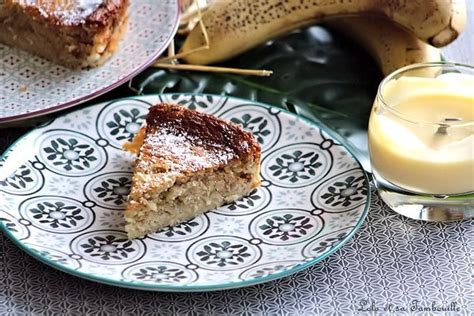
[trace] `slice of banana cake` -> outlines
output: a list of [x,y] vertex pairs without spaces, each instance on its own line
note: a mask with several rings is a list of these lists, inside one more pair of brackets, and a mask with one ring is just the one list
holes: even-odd
[[222,120],[211,115],[193,111],[178,105],[166,104],[151,106],[146,122],[146,126],[129,147],[138,153],[132,181],[132,185],[127,208],[125,212],[126,228],[129,238],[135,238],[156,232],[165,227],[189,220],[203,213],[244,196],[261,183],[259,175],[261,150],[259,144],[252,135],[233,123]]

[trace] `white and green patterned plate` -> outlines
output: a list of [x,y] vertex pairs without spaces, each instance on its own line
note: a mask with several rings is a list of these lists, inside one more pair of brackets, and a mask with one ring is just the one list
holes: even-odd
[[[330,133],[289,113],[248,100],[212,95],[177,94],[130,98],[92,106],[64,115],[24,136],[3,155],[0,164],[0,226],[8,237],[29,254],[55,268],[80,277],[108,284],[140,289],[168,291],[200,291],[224,289],[252,285],[292,274],[320,261],[342,246],[362,224],[369,207],[369,183],[360,165],[350,152],[333,138]],[[129,189],[134,157],[120,149],[124,142],[131,139],[144,121],[149,106],[161,101],[178,103],[189,108],[213,114],[241,125],[253,133],[262,146],[262,185],[246,197],[182,224],[137,240],[127,240],[124,230],[123,209]]]
[[176,33],[179,20],[179,5],[178,0],[134,0],[130,2],[128,28],[119,44],[117,51],[105,64],[97,68],[86,70],[73,70],[60,66],[38,57],[33,56],[25,52],[0,44],[0,122],[12,121],[36,116],[70,107],[98,96],[125,82],[150,65],[166,48]]

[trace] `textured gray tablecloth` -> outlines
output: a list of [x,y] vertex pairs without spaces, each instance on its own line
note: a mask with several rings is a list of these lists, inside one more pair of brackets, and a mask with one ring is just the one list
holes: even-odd
[[[387,313],[391,311],[412,312],[429,315],[436,313],[473,315],[474,311],[472,252],[474,248],[474,220],[447,224],[419,222],[408,219],[394,213],[385,206],[376,194],[372,194],[372,204],[367,220],[352,240],[327,259],[304,271],[283,279],[251,287],[217,292],[178,294],[139,291],[112,287],[80,279],[55,270],[33,259],[14,245],[4,234],[0,234],[0,315],[49,314],[139,315],[196,313],[201,314],[347,314]],[[0,130],[0,150],[2,150],[24,131],[15,129]]]

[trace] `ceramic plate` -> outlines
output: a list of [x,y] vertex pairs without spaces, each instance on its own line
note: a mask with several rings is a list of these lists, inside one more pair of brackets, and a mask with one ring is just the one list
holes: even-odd
[[[362,224],[369,206],[369,184],[365,174],[353,155],[326,131],[289,113],[252,101],[213,95],[178,94],[130,98],[92,106],[64,115],[24,136],[4,154],[0,167],[0,222],[6,234],[23,249],[36,258],[58,269],[83,278],[114,285],[140,289],[170,291],[204,291],[246,286],[289,275],[322,260],[344,244]],[[122,144],[132,138],[144,121],[149,106],[160,101],[177,103],[192,109],[213,114],[241,125],[252,133],[262,145],[261,186],[246,197],[182,224],[137,240],[127,240],[124,230],[123,209],[129,191],[134,157],[120,149]]]
[[41,58],[35,57],[25,52],[5,46],[0,44],[0,122],[11,121],[40,115],[73,106],[104,93],[125,82],[151,64],[166,48],[174,36],[178,26],[179,14],[178,0],[135,0],[130,3],[128,28],[116,52],[106,63],[100,67],[88,70],[73,70],[56,65]]

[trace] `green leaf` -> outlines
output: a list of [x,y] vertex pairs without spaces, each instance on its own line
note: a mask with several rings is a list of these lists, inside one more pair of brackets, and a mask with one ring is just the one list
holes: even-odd
[[274,74],[269,77],[259,77],[179,71],[149,68],[134,79],[134,87],[143,90],[144,94],[193,92],[233,96],[258,101],[288,110],[325,125],[337,132],[339,140],[352,148],[360,159],[367,159],[366,134],[368,119],[377,88],[382,76],[376,64],[365,51],[343,36],[320,26],[314,26],[291,33],[280,38],[264,44],[221,65],[231,67],[274,70]]

